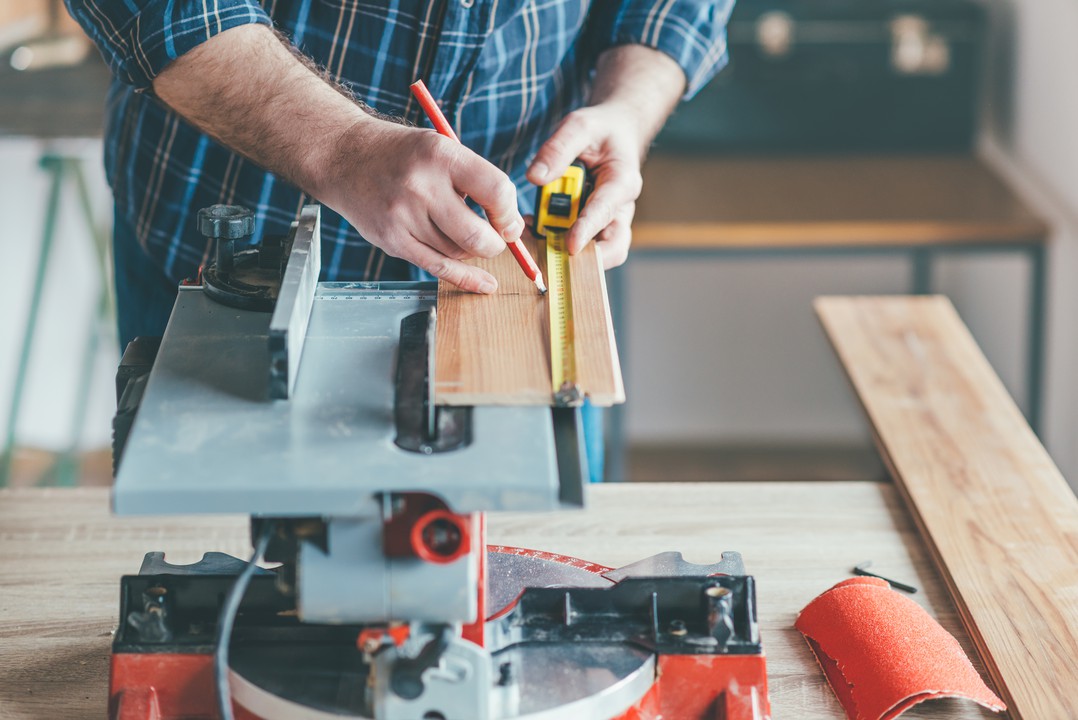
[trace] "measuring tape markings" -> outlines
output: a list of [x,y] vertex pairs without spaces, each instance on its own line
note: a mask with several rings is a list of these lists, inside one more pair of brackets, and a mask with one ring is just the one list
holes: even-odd
[[550,289],[548,294],[551,354],[552,388],[555,404],[561,406],[579,404],[583,399],[577,383],[576,355],[572,295],[569,268],[570,261],[566,243],[567,232],[547,230],[547,269],[549,277]]

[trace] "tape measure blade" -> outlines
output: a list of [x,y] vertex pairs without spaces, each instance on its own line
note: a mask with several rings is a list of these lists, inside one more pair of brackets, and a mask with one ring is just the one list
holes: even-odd
[[555,405],[578,405],[583,399],[579,389],[577,372],[572,297],[569,268],[570,261],[566,242],[567,232],[548,230],[546,239],[549,292],[550,345],[552,388]]

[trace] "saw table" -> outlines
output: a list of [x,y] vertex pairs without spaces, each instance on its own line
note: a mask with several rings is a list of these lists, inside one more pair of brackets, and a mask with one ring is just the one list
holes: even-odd
[[[163,338],[138,338],[127,347],[117,374],[112,510],[119,516],[248,514],[254,554],[231,555],[210,544],[199,561],[182,563],[150,545],[142,562],[120,578],[119,619],[110,668],[109,718],[117,720],[370,718],[374,720],[642,720],[706,718],[720,712],[727,720],[767,720],[766,659],[759,638],[754,581],[736,552],[715,548],[709,563],[686,562],[675,547],[613,567],[537,549],[494,546],[485,542],[485,514],[581,508],[586,467],[578,396],[564,403],[549,378],[541,404],[439,403],[438,322],[452,311],[438,302],[432,283],[320,283],[320,208],[305,206],[287,237],[254,236],[254,215],[244,207],[215,205],[198,212],[198,230],[216,246],[215,258],[180,288]],[[568,271],[547,296],[550,313],[575,278]],[[524,323],[548,309],[539,305],[516,319]],[[497,294],[483,299],[489,308],[506,300]]]

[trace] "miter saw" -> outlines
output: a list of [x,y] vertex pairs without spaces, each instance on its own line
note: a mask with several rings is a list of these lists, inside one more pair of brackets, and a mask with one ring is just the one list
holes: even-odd
[[616,569],[542,551],[485,545],[483,513],[505,511],[543,512],[582,506],[587,471],[578,407],[440,407],[433,402],[436,287],[433,283],[320,283],[319,208],[306,206],[288,236],[252,242],[255,218],[244,208],[217,205],[199,213],[200,229],[216,243],[216,256],[194,281],[181,287],[163,339],[138,339],[128,347],[118,372],[113,505],[117,515],[242,513],[250,516],[255,554],[249,561],[210,551],[195,565],[172,566],[161,553],[148,553],[138,574],[123,577],[110,680],[110,717],[116,720],[177,720],[181,718],[443,720],[615,718],[759,720],[768,717],[765,665],[757,627],[753,582],[735,552],[708,566],[690,564],[671,552]]

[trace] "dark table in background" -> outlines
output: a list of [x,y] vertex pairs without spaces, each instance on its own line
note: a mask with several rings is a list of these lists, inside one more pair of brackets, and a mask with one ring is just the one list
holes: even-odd
[[[886,256],[906,258],[911,267],[909,290],[913,295],[933,292],[933,269],[938,258],[992,254],[1017,254],[1029,260],[1028,325],[1025,342],[1026,412],[1031,426],[1038,431],[1042,404],[1042,375],[1045,348],[1046,262],[1049,228],[983,161],[973,155],[871,156],[696,156],[655,154],[645,164],[643,192],[637,204],[630,264],[657,259],[717,259]],[[624,410],[616,407],[610,419],[607,479],[623,480]],[[625,348],[625,271],[607,274],[619,346]]]
[[111,74],[97,52],[93,51],[85,62],[77,66],[36,71],[16,71],[9,64],[10,53],[0,54],[0,136],[20,136],[43,139],[82,137],[100,137],[102,133],[105,102]]

